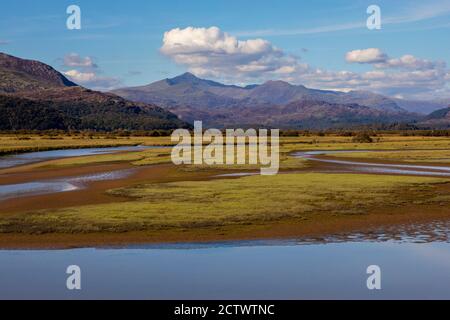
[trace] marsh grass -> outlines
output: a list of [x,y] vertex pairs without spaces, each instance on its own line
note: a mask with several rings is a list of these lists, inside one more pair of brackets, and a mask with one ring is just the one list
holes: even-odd
[[196,228],[259,224],[286,219],[296,219],[300,221],[319,221],[328,217],[342,217],[365,214],[371,209],[381,206],[396,206],[415,201],[424,205],[439,201],[448,203],[449,197],[441,194],[434,200],[433,184],[444,183],[446,179],[389,176],[309,173],[311,174],[286,174],[275,176],[255,176],[236,179],[151,184],[109,191],[111,195],[126,197],[129,201],[109,204],[85,206],[56,210],[4,215],[0,218],[0,233],[77,233],[145,231],[180,228]]
[[382,160],[400,161],[411,162],[429,162],[446,163],[450,163],[450,150],[403,150],[401,151],[394,151],[372,152],[347,153],[339,154],[339,157],[352,158],[364,158]]
[[48,151],[52,150],[65,149],[96,148],[105,147],[128,146],[140,145],[143,144],[151,146],[158,146],[171,145],[170,137],[122,137],[96,136],[93,138],[86,136],[69,136],[63,135],[51,137],[35,135],[22,135],[18,136],[8,135],[0,135],[0,155],[28,152]]

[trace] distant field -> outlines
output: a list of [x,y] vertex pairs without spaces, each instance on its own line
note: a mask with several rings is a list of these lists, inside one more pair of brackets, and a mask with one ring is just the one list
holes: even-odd
[[105,147],[124,146],[145,144],[152,145],[165,145],[170,144],[170,138],[166,137],[162,138],[144,137],[122,137],[96,136],[91,137],[87,136],[53,136],[55,137],[32,135],[20,135],[16,136],[12,135],[0,135],[0,154],[6,154],[22,152],[49,151],[47,150],[64,149],[89,148],[98,147]]
[[[299,150],[338,149],[354,149],[358,150],[365,149],[371,150],[382,149],[401,149],[405,150],[418,149],[450,149],[450,137],[405,137],[398,135],[381,135],[374,138],[374,143],[358,143],[352,142],[352,137],[343,137],[334,135],[322,136],[313,136],[291,137],[281,137],[280,141],[285,152]],[[0,135],[0,154],[29,151],[42,151],[63,148],[75,148],[102,147],[144,144],[158,146],[173,145],[169,137],[131,137],[91,136],[68,136],[64,135],[56,136],[20,135]]]
[[404,150],[400,151],[394,151],[372,152],[366,152],[368,153],[360,152],[340,154],[337,156],[347,158],[362,158],[382,160],[396,161],[415,162],[427,162],[446,163],[450,163],[450,150]]
[[[306,162],[291,156],[292,152],[306,150],[397,150],[390,152],[338,154],[342,157],[354,157],[393,160],[398,161],[446,162],[450,161],[450,138],[442,137],[407,137],[392,135],[376,136],[373,143],[353,143],[351,137],[343,137],[332,135],[330,136],[282,137],[280,141],[280,165],[282,169],[294,169],[304,167]],[[71,136],[43,137],[35,135],[23,136],[12,136],[0,135],[0,154],[19,152],[40,151],[60,149],[121,146],[132,145],[163,146],[173,145],[169,137],[119,137],[97,136],[93,137]],[[128,162],[136,166],[171,163],[171,148],[163,148],[153,150],[105,155],[99,155],[48,161],[28,166],[30,168],[87,165],[112,162]],[[216,165],[213,169],[233,169],[252,170],[259,169],[260,166],[242,165]],[[193,171],[210,169],[208,166],[190,166],[183,169]]]

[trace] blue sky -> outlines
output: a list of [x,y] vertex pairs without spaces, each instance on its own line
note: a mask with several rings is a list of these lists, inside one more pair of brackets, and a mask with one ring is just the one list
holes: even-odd
[[[3,3],[0,13],[0,51],[25,58],[40,60],[69,75],[85,86],[104,90],[119,86],[141,85],[189,71],[201,76],[231,83],[247,84],[280,79],[319,88],[345,90],[357,89],[374,91],[398,97],[432,99],[450,96],[448,66],[450,62],[450,0],[411,1],[399,0],[392,1],[370,0],[339,1],[261,0],[198,0],[186,1],[132,0],[128,1],[84,0],[48,0],[38,2],[34,0],[17,0]],[[82,30],[68,30],[66,26],[66,8],[73,4],[80,6],[82,14]],[[382,30],[368,30],[366,26],[367,6],[377,4],[382,11]],[[174,32],[163,42],[164,33],[177,28],[181,31]],[[264,43],[247,42],[257,39],[263,39]],[[199,36],[204,46],[196,46]],[[233,50],[233,40],[241,50]],[[416,76],[419,80],[412,83],[409,78]],[[231,47],[222,47],[224,42],[231,43]],[[256,50],[248,54],[249,48]],[[363,51],[370,48],[379,50]]]

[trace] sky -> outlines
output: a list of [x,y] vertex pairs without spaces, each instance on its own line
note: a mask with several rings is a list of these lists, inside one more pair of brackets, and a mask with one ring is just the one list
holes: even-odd
[[[2,3],[0,14],[0,51],[20,57],[45,62],[83,86],[104,91],[120,87],[144,85],[189,71],[200,77],[231,84],[245,85],[274,80],[282,80],[314,88],[344,91],[355,90],[367,90],[403,99],[450,99],[450,0],[430,0],[426,1],[406,0],[332,0],[190,0],[131,0],[127,1],[85,0],[16,0]],[[66,9],[71,5],[77,5],[81,10],[81,30],[68,30],[66,22],[69,16]],[[370,30],[367,26],[369,5],[377,5],[381,11],[381,29]]]

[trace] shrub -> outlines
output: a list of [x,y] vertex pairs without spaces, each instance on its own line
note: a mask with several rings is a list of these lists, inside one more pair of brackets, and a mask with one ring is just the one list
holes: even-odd
[[371,137],[368,133],[359,133],[359,134],[355,136],[352,140],[353,142],[358,143],[373,143],[373,139]]

